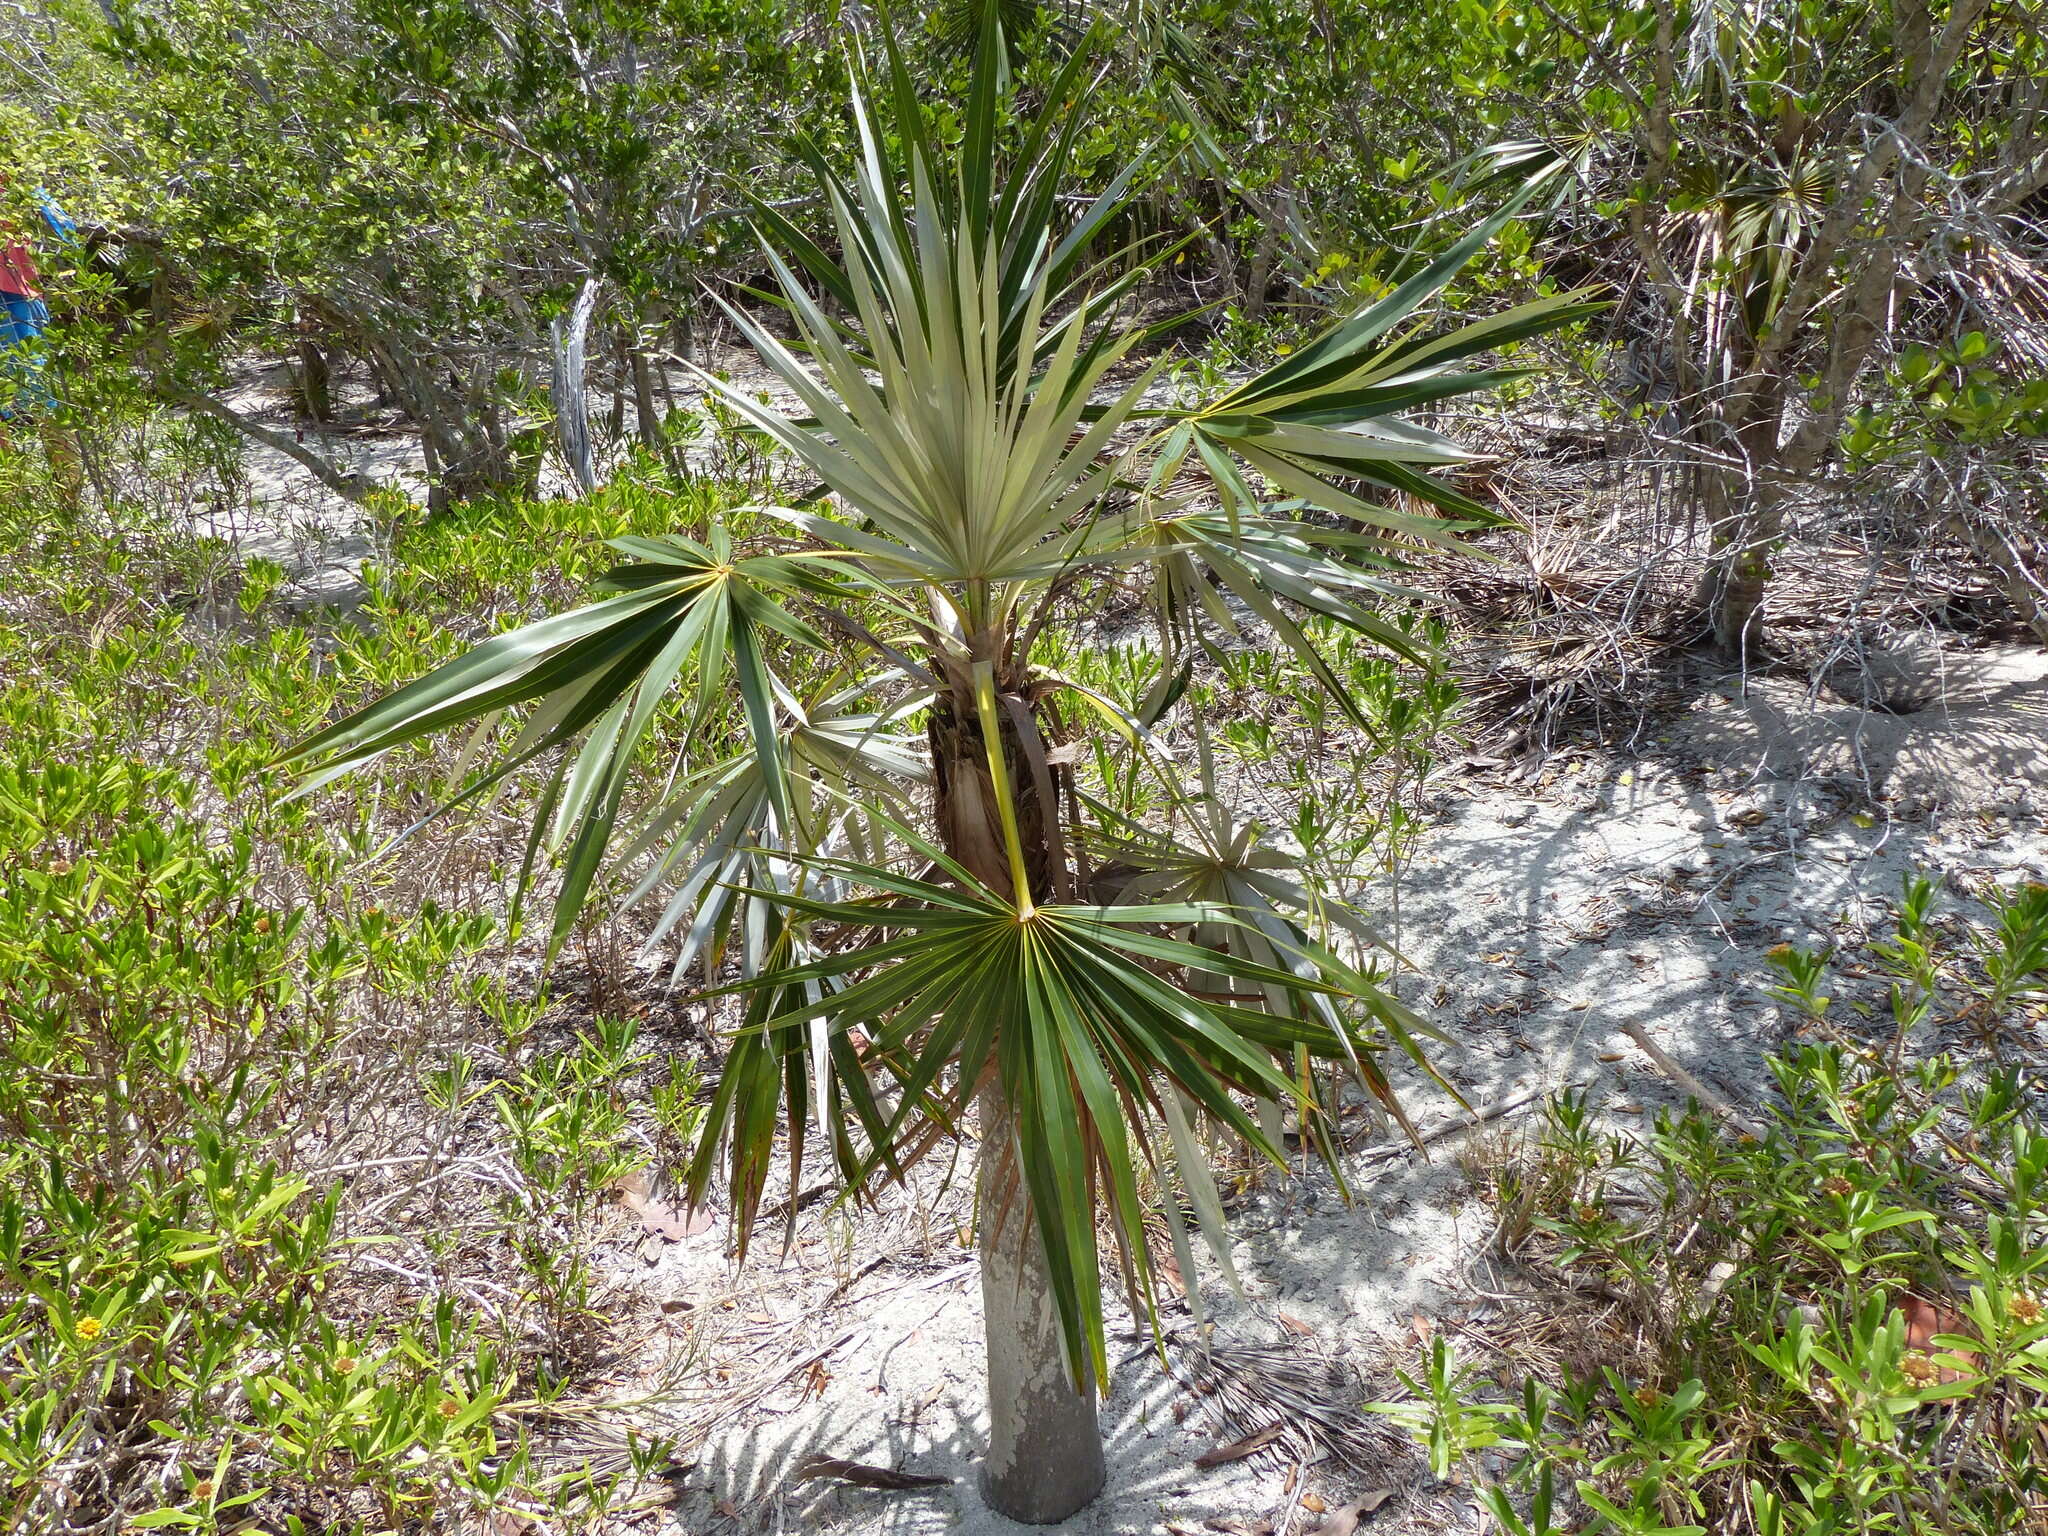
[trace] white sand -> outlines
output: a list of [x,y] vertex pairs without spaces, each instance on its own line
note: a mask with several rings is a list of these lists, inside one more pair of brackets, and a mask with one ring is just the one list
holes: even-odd
[[[1809,784],[1685,780],[1652,764],[1584,760],[1533,795],[1485,788],[1450,806],[1403,884],[1399,940],[1419,968],[1408,990],[1459,1043],[1439,1059],[1475,1106],[1569,1084],[1588,1085],[1623,1126],[1680,1098],[1622,1029],[1635,1022],[1679,1062],[1740,1105],[1766,1091],[1761,1057],[1786,1037],[1778,1011],[1762,994],[1764,950],[1781,941],[1851,945],[1882,918],[1905,870],[1943,871],[1953,894],[2048,876],[2048,836],[2038,818],[1954,811],[1907,821]],[[694,1335],[736,1402],[756,1376],[830,1345],[808,1396],[803,1372],[714,1433],[666,1530],[887,1533],[1019,1531],[981,1506],[971,1475],[981,1429],[979,1297],[973,1261],[949,1227],[963,1216],[954,1203],[907,1197],[878,1216],[801,1218],[797,1256],[785,1266],[771,1247],[742,1272],[728,1266],[715,1232],[666,1250],[632,1282],[697,1304],[667,1323],[672,1343]],[[1348,1208],[1321,1171],[1271,1179],[1234,1213],[1233,1239],[1251,1310],[1232,1308],[1211,1275],[1208,1289],[1243,1337],[1278,1338],[1283,1311],[1368,1368],[1412,1350],[1416,1315],[1455,1328],[1489,1278],[1472,1272],[1492,1228],[1487,1210],[1468,1196],[1455,1137],[1435,1144],[1428,1162],[1407,1152],[1372,1163]],[[1198,1531],[1206,1518],[1273,1519],[1289,1532],[1312,1531],[1322,1518],[1296,1502],[1307,1489],[1335,1508],[1359,1481],[1312,1466],[1288,1495],[1289,1466],[1274,1457],[1200,1473],[1191,1460],[1218,1441],[1195,1417],[1176,1423],[1189,1398],[1144,1355],[1121,1366],[1103,1416],[1110,1454],[1109,1491],[1063,1530],[1094,1533]],[[949,1489],[905,1494],[788,1485],[788,1470],[808,1452],[957,1478]],[[1365,1530],[1421,1532],[1479,1528],[1460,1490],[1430,1489],[1418,1463]],[[883,1262],[827,1308],[835,1273]],[[1427,1124],[1454,1112],[1418,1091],[1413,1102]],[[1510,1133],[1533,1122],[1534,1105],[1498,1123]]]

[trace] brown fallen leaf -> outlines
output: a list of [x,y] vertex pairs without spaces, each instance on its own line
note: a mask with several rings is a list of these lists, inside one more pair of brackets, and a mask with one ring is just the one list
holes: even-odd
[[1287,1313],[1279,1312],[1276,1318],[1287,1331],[1298,1336],[1313,1337],[1316,1331],[1313,1326]]
[[1303,1495],[1300,1503],[1303,1508],[1313,1513],[1325,1513],[1328,1509],[1327,1503],[1318,1495],[1312,1492],[1308,1492]]
[[1154,1270],[1163,1283],[1176,1294],[1185,1295],[1187,1289],[1176,1260],[1171,1254],[1156,1256],[1154,1263]]
[[652,1195],[649,1175],[646,1169],[636,1169],[620,1179],[614,1187],[619,1203],[635,1214],[650,1233],[669,1241],[676,1241],[709,1230],[715,1223],[709,1210],[680,1211]]
[[1206,1529],[1228,1536],[1272,1536],[1274,1525],[1270,1519],[1263,1518],[1250,1522],[1234,1518],[1213,1518],[1204,1522]]
[[1273,1442],[1285,1431],[1285,1421],[1276,1422],[1233,1443],[1212,1449],[1198,1456],[1193,1463],[1197,1468],[1205,1470],[1249,1457]]
[[1369,1493],[1359,1500],[1339,1508],[1306,1536],[1352,1536],[1362,1517],[1372,1512],[1393,1497],[1393,1490],[1379,1489]]
[[813,1454],[805,1457],[798,1465],[791,1480],[797,1483],[826,1478],[876,1490],[897,1491],[950,1485],[953,1480],[948,1477],[920,1474],[862,1464]]

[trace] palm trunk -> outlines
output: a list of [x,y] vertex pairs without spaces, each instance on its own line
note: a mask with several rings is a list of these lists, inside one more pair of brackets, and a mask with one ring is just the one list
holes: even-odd
[[[999,1081],[987,1082],[980,1091],[979,1236],[986,1343],[990,1438],[980,1482],[989,1507],[1012,1520],[1042,1525],[1062,1521],[1092,1501],[1106,1478],[1092,1382],[1071,1380],[1036,1220],[1015,1159],[1014,1111]],[[948,851],[994,891],[1008,892],[1012,878],[984,739],[971,702],[942,697],[928,726],[937,773],[938,820]],[[1005,708],[1000,733],[1033,896],[1044,900],[1069,883],[1057,865],[1050,828],[1059,811],[1036,786],[1030,760],[1044,761],[1042,738],[1032,753],[1019,738],[1020,718]],[[1037,729],[1028,712],[1022,728]]]
[[1019,1177],[1014,1150],[1013,1109],[999,1084],[992,1084],[980,1095],[979,1234],[991,1433],[980,1480],[983,1497],[991,1508],[1010,1519],[1031,1524],[1056,1524],[1082,1509],[1103,1489],[1106,1473],[1092,1379],[1078,1392],[1067,1371],[1061,1334],[1036,1222]]

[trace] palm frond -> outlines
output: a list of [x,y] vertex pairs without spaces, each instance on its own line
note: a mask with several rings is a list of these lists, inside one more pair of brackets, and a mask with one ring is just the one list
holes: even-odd
[[[1402,413],[1462,395],[1495,389],[1515,374],[1492,368],[1462,368],[1466,361],[1572,323],[1604,307],[1584,290],[1519,306],[1439,335],[1423,325],[1396,335],[1520,211],[1536,189],[1532,184],[1420,271],[1358,314],[1334,323],[1309,343],[1250,380],[1177,417],[1189,432],[1188,443],[1215,477],[1227,508],[1255,506],[1258,499],[1231,461],[1236,460],[1309,504],[1413,541],[1441,544],[1461,527],[1495,520],[1490,513],[1430,476],[1428,469],[1465,462],[1472,456],[1448,437],[1402,419]],[[1401,492],[1453,514],[1454,520],[1423,516],[1367,500],[1347,487],[1355,482]]]
[[535,819],[526,869],[540,850],[564,854],[563,884],[554,906],[551,944],[557,948],[571,929],[605,859],[635,759],[665,699],[687,680],[694,683],[694,707],[683,731],[684,744],[728,707],[727,689],[736,689],[759,772],[767,824],[785,827],[791,817],[783,745],[776,723],[776,686],[765,652],[766,637],[816,649],[825,642],[784,604],[788,597],[816,590],[821,580],[814,555],[762,555],[736,558],[724,530],[714,528],[708,545],[682,535],[614,540],[621,553],[636,557],[610,571],[599,583],[600,601],[498,636],[284,751],[285,765],[319,765],[296,792],[301,796],[400,747],[457,725],[490,725],[517,709],[530,709],[496,768],[475,777],[448,802],[461,803],[550,751],[565,754]]
[[[848,1093],[870,1093],[868,1074],[887,1073],[897,1105],[866,1148],[853,1189],[900,1170],[932,1141],[930,1126],[957,1126],[986,1081],[995,1080],[1018,1111],[1015,1156],[1046,1250],[1072,1367],[1106,1375],[1094,1216],[1098,1192],[1141,1293],[1133,1302],[1154,1307],[1137,1165],[1155,1154],[1130,1128],[1154,1117],[1171,1123],[1182,1102],[1276,1162],[1283,1153],[1239,1098],[1288,1101],[1308,1119],[1319,1112],[1292,1075],[1297,1050],[1325,1060],[1349,1060],[1359,1045],[1342,1013],[1275,1013],[1199,995],[1176,977],[1219,976],[1251,1004],[1268,988],[1289,996],[1344,996],[1319,976],[1169,936],[1170,931],[1246,926],[1231,908],[1200,902],[1021,908],[986,888],[935,885],[850,861],[812,858],[798,866],[883,893],[867,901],[828,901],[764,890],[794,916],[872,935],[871,941],[739,985],[737,992],[778,998],[780,1010],[751,1020],[745,1034],[775,1041],[786,1056],[810,1048],[798,1027],[821,1022],[836,1041],[858,1027],[870,1042]],[[742,1121],[734,1104],[715,1134],[730,1143],[752,1136],[759,1145],[730,1148],[727,1160],[736,1177],[764,1179],[767,1119]],[[758,1201],[758,1181],[739,1203]]]

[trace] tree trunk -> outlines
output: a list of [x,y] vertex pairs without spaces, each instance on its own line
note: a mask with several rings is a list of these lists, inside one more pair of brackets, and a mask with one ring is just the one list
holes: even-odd
[[1771,554],[1783,535],[1789,496],[1780,440],[1787,380],[1759,369],[1750,372],[1728,401],[1729,427],[1726,451],[1732,461],[1707,470],[1707,504],[1713,530],[1711,548],[1698,593],[1701,606],[1711,615],[1713,646],[1730,656],[1742,656],[1750,645],[1772,572]]
[[222,404],[204,393],[167,381],[164,391],[181,403],[226,422],[251,438],[287,456],[305,468],[320,482],[350,502],[360,503],[375,486],[360,473],[341,470],[299,442],[294,436],[268,427]]
[[302,309],[298,314],[295,326],[295,347],[297,358],[296,383],[305,415],[316,424],[325,425],[332,421],[331,380],[329,363],[317,337],[317,323],[312,315]]
[[1262,320],[1266,310],[1273,269],[1280,245],[1280,231],[1270,223],[1263,223],[1249,263],[1244,295],[1244,314],[1247,321],[1255,325]]
[[1078,1392],[1067,1371],[1061,1332],[1038,1233],[1014,1154],[1013,1111],[999,1083],[993,1083],[980,1095],[979,1233],[991,1435],[980,1479],[982,1495],[992,1510],[1027,1524],[1056,1524],[1082,1509],[1103,1489],[1106,1473],[1092,1379]]
[[683,463],[680,453],[666,435],[656,394],[655,374],[648,351],[641,345],[637,329],[631,342],[629,357],[639,436],[646,447],[658,455],[671,474],[682,477]]
[[[1717,520],[1726,519],[1716,531],[1713,549],[1699,589],[1699,605],[1711,616],[1713,648],[1731,656],[1742,657],[1754,637],[1757,619],[1772,573],[1770,553],[1783,532],[1783,503],[1775,488],[1757,484],[1718,491],[1709,504],[1717,509]],[[1717,478],[1732,480],[1744,472],[1716,471]]]
[[1996,519],[1975,516],[1960,500],[1950,502],[1945,518],[1950,533],[1976,556],[2022,620],[2043,646],[2048,646],[2048,557],[2048,539],[2032,539],[2013,527],[2001,527]]
[[[980,1091],[979,1232],[991,1430],[980,1486],[988,1506],[1010,1519],[1032,1524],[1056,1524],[1086,1505],[1102,1488],[1106,1476],[1091,1379],[1078,1390],[1071,1379],[1038,1229],[1015,1157],[1014,1110],[997,1080]],[[982,732],[972,699],[942,692],[928,724],[936,773],[938,823],[948,852],[994,892],[1008,893],[1012,879]],[[1048,834],[1058,810],[1038,783],[1030,762],[1044,757],[1043,737],[1027,746],[1018,733],[1039,728],[1023,700],[997,707],[1003,755],[1026,851],[1027,879],[1037,900],[1071,887]]]
[[629,359],[638,433],[644,446],[658,452],[664,444],[658,406],[656,401],[648,355],[635,336],[629,348]]
[[586,335],[600,286],[597,277],[586,278],[569,312],[554,316],[549,325],[552,355],[551,394],[561,451],[579,495],[588,495],[598,487],[590,435],[585,381]]

